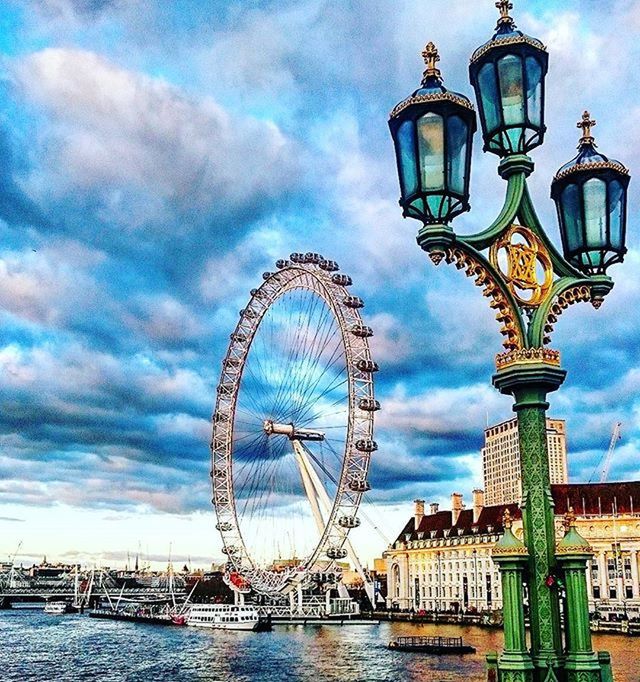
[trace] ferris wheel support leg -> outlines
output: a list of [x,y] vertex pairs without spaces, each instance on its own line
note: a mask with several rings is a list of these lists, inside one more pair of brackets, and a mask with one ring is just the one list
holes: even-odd
[[[313,491],[310,495],[305,482],[305,489],[313,507],[316,499],[316,509],[319,502],[324,507],[324,511],[328,518],[330,514],[331,505],[329,497],[323,485],[316,472],[311,465],[304,447],[299,441],[292,441],[304,483],[305,477],[309,479]],[[375,592],[373,584],[365,572],[348,537],[345,541],[344,546],[348,553],[349,558],[358,574],[363,582],[365,591],[370,602],[373,608],[375,608]],[[325,525],[324,524],[318,526],[322,534]],[[322,522],[322,517],[320,514],[320,519]]]
[[320,492],[314,484],[312,476],[315,474],[311,468],[303,445],[298,440],[291,440],[305,491],[310,503],[315,521],[320,535],[323,535],[325,524],[320,507],[322,502],[327,516],[330,509],[321,497]]

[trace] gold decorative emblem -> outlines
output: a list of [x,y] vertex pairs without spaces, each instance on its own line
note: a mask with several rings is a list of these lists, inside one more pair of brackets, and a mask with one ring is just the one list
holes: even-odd
[[550,291],[553,279],[553,270],[551,260],[543,243],[530,229],[520,225],[513,225],[504,235],[491,246],[489,257],[493,266],[501,272],[511,292],[518,303],[526,307],[537,307],[544,301]]

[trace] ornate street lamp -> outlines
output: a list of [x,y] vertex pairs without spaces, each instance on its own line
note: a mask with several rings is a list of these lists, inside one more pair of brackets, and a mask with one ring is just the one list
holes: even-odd
[[551,194],[556,204],[565,258],[578,269],[588,274],[604,274],[610,265],[622,261],[625,253],[627,188],[630,180],[628,169],[618,161],[611,160],[597,151],[591,129],[596,123],[590,116],[586,110],[578,127],[584,131],[579,143],[579,154],[560,169],[553,180]]
[[[560,353],[548,347],[555,323],[566,308],[577,302],[589,302],[597,309],[614,285],[606,269],[624,258],[628,169],[598,153],[589,130],[595,123],[585,114],[579,155],[557,173],[551,189],[557,207],[564,250],[564,259],[547,236],[537,216],[526,183],[535,166],[527,153],[542,143],[544,134],[544,82],[549,58],[541,42],[518,31],[509,13],[513,3],[502,0],[496,3],[501,15],[493,39],[474,52],[469,73],[476,93],[486,151],[501,157],[498,173],[508,183],[502,211],[491,225],[475,235],[458,235],[448,224],[453,218],[469,208],[468,185],[473,113],[466,97],[446,91],[435,65],[438,58],[431,44],[425,50],[427,65],[423,87],[394,109],[389,123],[395,144],[404,216],[421,220],[418,243],[437,266],[444,260],[462,270],[481,287],[501,326],[504,351],[497,355],[493,385],[502,393],[512,395],[518,419],[523,491],[522,506],[526,565],[523,578],[528,586],[531,641],[530,651],[521,636],[520,625],[505,611],[505,638],[511,648],[488,662],[503,671],[505,679],[526,682],[560,679],[570,682],[600,682],[599,664],[606,675],[604,657],[599,660],[592,650],[590,635],[570,631],[581,618],[568,617],[565,629],[567,643],[581,637],[580,654],[565,665],[558,592],[551,579],[568,563],[556,560],[566,548],[556,551],[546,432],[547,395],[561,386],[567,373],[560,366]],[[585,613],[584,592],[577,588],[566,596],[571,613]],[[520,580],[511,589],[512,604],[525,598]]]
[[471,102],[463,95],[449,91],[444,86],[440,71],[436,66],[440,58],[434,44],[429,42],[423,53],[426,66],[421,87],[410,96],[397,105],[391,114],[389,124],[395,145],[401,190],[400,202],[404,216],[420,219],[425,224],[446,224],[462,212],[469,210],[469,180],[473,134],[476,129],[475,113]]
[[514,6],[507,0],[497,3],[501,13],[493,38],[473,53],[470,65],[470,78],[476,94],[484,140],[484,150],[503,157],[509,154],[526,153],[542,143],[546,128],[544,124],[544,103],[545,93],[544,80],[548,67],[548,54],[541,42],[518,31],[509,11]]

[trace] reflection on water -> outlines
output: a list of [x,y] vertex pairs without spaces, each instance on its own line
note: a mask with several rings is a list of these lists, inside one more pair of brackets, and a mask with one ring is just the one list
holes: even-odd
[[[502,648],[502,632],[477,628],[430,624],[418,626],[405,623],[339,627],[276,626],[272,633],[253,633],[210,631],[94,620],[83,616],[49,616],[37,611],[0,611],[0,678],[4,681],[72,681],[88,679],[109,682],[189,681],[236,682],[385,682],[389,681],[424,682],[484,682],[484,652]],[[479,650],[477,655],[441,657],[390,651],[385,645],[398,635],[427,635],[460,636]],[[636,653],[640,641],[616,635],[595,636],[595,648],[611,651],[616,682],[638,682],[640,678],[640,657]]]

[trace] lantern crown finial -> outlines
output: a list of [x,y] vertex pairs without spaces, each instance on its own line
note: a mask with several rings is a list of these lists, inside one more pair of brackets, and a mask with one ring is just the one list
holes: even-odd
[[508,508],[507,507],[504,511],[503,516],[503,525],[505,529],[510,529],[512,526],[512,519],[511,514]]
[[564,526],[567,533],[571,529],[576,527],[576,515],[572,506],[571,505],[564,516]]
[[590,113],[586,110],[585,110],[580,121],[577,124],[577,128],[582,129],[583,133],[580,139],[578,148],[581,149],[586,146],[596,147],[595,140],[591,133],[591,129],[596,125],[596,121],[592,119]]
[[436,79],[440,84],[442,81],[441,71],[437,68],[437,64],[440,60],[440,58],[438,50],[434,43],[430,41],[426,46],[422,53],[423,58],[427,69],[424,71],[422,84],[425,86],[430,79]]
[[503,27],[511,29],[515,28],[515,24],[513,19],[509,13],[513,8],[513,3],[509,0],[500,0],[494,4],[500,10],[500,17],[496,29],[498,30]]

